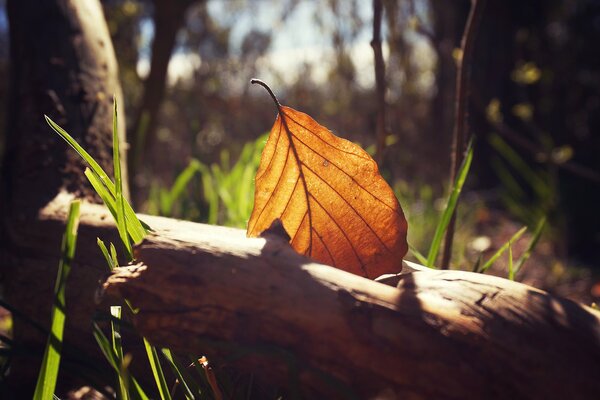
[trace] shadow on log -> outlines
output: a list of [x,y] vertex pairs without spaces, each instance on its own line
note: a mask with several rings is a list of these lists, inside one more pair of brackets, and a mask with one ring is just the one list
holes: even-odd
[[522,284],[495,277],[459,271],[418,271],[400,275],[397,288],[372,281],[314,262],[295,253],[285,241],[275,236],[259,239],[245,238],[245,231],[153,217],[142,217],[156,232],[134,250],[139,264],[118,269],[104,284],[106,294],[130,300],[140,311],[134,318],[139,331],[156,344],[187,353],[204,354],[219,364],[233,363],[236,368],[253,372],[275,385],[287,386],[290,393],[299,390],[308,398],[598,398],[600,387],[600,314],[588,308]]

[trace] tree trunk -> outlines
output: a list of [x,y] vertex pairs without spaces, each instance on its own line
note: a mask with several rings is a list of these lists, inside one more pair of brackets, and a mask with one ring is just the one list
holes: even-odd
[[128,299],[140,310],[135,316],[135,323],[142,334],[158,345],[193,354],[205,354],[218,365],[234,358],[235,367],[252,372],[276,386],[298,381],[304,395],[310,398],[534,398],[597,398],[600,394],[600,313],[525,285],[500,278],[467,272],[426,270],[400,275],[397,288],[372,281],[314,262],[295,253],[283,239],[271,236],[261,239],[246,239],[244,231],[158,218],[145,219],[156,232],[136,248],[137,265],[121,268],[103,285],[107,294]]
[[433,44],[437,52],[436,85],[436,93],[432,103],[431,136],[429,140],[437,144],[430,147],[430,152],[427,159],[437,160],[439,176],[444,176],[450,163],[449,152],[452,139],[452,128],[454,124],[455,85],[457,68],[453,53],[455,48],[460,48],[460,41],[469,9],[469,1],[431,1],[431,11],[434,29],[433,36]]
[[[10,77],[10,105],[6,149],[2,179],[0,240],[3,298],[15,308],[24,312],[43,326],[48,326],[53,288],[60,251],[60,233],[39,231],[39,211],[61,192],[70,192],[94,201],[95,197],[83,174],[83,165],[79,158],[50,128],[44,120],[44,114],[48,115],[74,136],[108,172],[112,173],[112,95],[121,96],[116,60],[100,4],[96,1],[55,0],[51,1],[9,0],[7,6],[10,29],[11,64]],[[12,380],[18,388],[17,378],[22,372],[32,391],[31,374],[39,370],[39,354],[35,349],[47,339],[20,318],[14,318],[14,336],[22,346],[34,348],[32,360],[15,356],[11,368]],[[77,291],[78,283],[74,283],[69,294],[69,313],[77,314],[93,306],[92,294]],[[84,324],[71,317],[67,323],[67,338],[75,343],[92,342],[87,319]],[[74,268],[70,282],[97,280],[100,273],[97,268],[91,276],[88,270]],[[124,140],[124,121],[121,117],[119,128],[120,137]],[[64,227],[62,220],[57,229]]]
[[143,177],[139,176],[140,172],[140,167],[148,161],[146,157],[153,150],[156,140],[156,130],[159,122],[160,106],[164,98],[167,81],[168,65],[175,46],[178,32],[184,22],[185,13],[188,8],[195,0],[154,0],[154,14],[153,18],[155,31],[152,47],[149,73],[144,82],[141,104],[137,111],[135,119],[130,132],[131,150],[129,168],[135,195],[135,203],[139,204],[143,199],[143,194],[146,190]]

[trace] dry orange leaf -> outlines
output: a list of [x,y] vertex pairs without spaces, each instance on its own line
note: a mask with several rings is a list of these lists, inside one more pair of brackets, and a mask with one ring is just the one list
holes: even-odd
[[290,243],[295,250],[320,262],[369,278],[374,278],[386,273],[395,273],[401,271],[401,261],[407,250],[406,234],[407,223],[400,206],[392,190],[379,173],[375,161],[360,147],[335,135],[306,114],[280,104],[266,84],[257,80],[251,81],[266,87],[276,103],[278,115],[262,154],[256,178],[254,207],[248,225],[247,236],[256,237],[269,228],[276,219],[280,219],[290,238]]

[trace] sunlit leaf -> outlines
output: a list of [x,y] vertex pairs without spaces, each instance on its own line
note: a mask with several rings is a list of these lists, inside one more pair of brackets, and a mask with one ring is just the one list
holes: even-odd
[[248,236],[258,236],[270,227],[276,219],[280,219],[289,236],[292,247],[297,251],[319,261],[353,273],[371,278],[387,273],[395,273],[401,271],[401,261],[407,250],[406,234],[407,223],[400,206],[392,190],[379,173],[376,163],[362,148],[333,134],[306,114],[281,105],[272,94],[277,106],[278,115],[264,150],[256,176],[255,199],[254,208],[248,224]]

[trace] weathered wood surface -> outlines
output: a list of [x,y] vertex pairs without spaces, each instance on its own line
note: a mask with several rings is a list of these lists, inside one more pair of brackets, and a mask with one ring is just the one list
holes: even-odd
[[279,237],[248,239],[241,230],[164,219],[143,217],[156,230],[135,251],[139,264],[121,268],[104,283],[105,294],[129,299],[139,310],[135,322],[140,331],[156,344],[189,353],[206,354],[219,364],[235,356],[234,366],[252,371],[276,384],[285,385],[297,378],[308,396],[346,397],[353,393],[359,398],[600,398],[600,314],[588,308],[522,284],[491,276],[457,271],[421,271],[402,275],[397,288],[368,280],[309,260],[297,254]]
[[[158,217],[141,216],[155,231],[135,251],[141,264],[122,268],[106,280],[103,304],[96,304],[98,289],[108,273],[95,239],[119,242],[111,215],[102,206],[84,203],[75,262],[67,291],[67,349],[71,345],[97,352],[88,325],[93,313],[124,296],[140,309],[135,321],[140,331],[158,345],[194,354],[206,354],[218,366],[227,365],[255,373],[273,385],[286,386],[296,378],[308,397],[327,398],[345,397],[353,392],[359,399],[378,395],[388,398],[597,398],[600,388],[600,313],[528,286],[485,275],[452,271],[421,271],[402,275],[397,288],[368,280],[311,261],[296,254],[279,237],[248,239],[242,230],[193,223]],[[57,251],[71,194],[62,194],[40,212],[38,222],[21,227],[21,234],[34,239],[19,243],[13,256],[17,267],[11,274],[11,285],[26,290],[32,279],[54,279]],[[39,307],[37,303],[21,304],[27,314],[46,325],[50,314],[48,309]],[[51,299],[51,288],[37,296]]]

